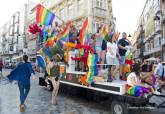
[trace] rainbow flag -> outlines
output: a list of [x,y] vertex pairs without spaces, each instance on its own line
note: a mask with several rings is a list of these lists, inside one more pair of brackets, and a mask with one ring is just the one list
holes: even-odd
[[94,76],[96,76],[98,73],[97,66],[98,56],[94,54],[89,54],[87,62],[88,68],[87,76],[87,80],[85,80],[89,83],[87,84],[91,84],[93,82]]
[[106,26],[103,26],[101,34],[103,39],[103,40],[107,41],[108,39],[108,31]]
[[37,7],[36,17],[36,21],[42,25],[47,25],[45,26],[52,25],[52,23],[55,17],[55,14],[51,12],[40,4],[38,4]]
[[89,45],[90,36],[89,33],[89,26],[88,17],[87,17],[84,23],[80,33],[80,38],[79,36],[80,40],[81,45]]
[[65,27],[63,32],[60,33],[60,35],[57,40],[58,42],[60,40],[68,42],[69,40],[69,32],[71,24],[71,22],[68,22]]
[[46,49],[48,47],[49,47],[53,46],[55,42],[56,37],[52,37],[48,38],[48,39],[45,44]]

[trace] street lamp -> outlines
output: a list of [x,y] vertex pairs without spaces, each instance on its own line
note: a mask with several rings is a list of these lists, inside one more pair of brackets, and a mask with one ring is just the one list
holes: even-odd
[[128,37],[132,37],[129,33]]

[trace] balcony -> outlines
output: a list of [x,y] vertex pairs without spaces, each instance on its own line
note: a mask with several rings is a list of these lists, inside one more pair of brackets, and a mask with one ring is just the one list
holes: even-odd
[[6,51],[2,51],[2,55],[10,55],[14,53],[12,51],[8,51],[4,50]]
[[144,52],[144,56],[152,54],[158,52],[162,50],[161,46],[153,48],[152,49]]
[[161,31],[161,26],[159,25],[158,24],[155,28],[155,32],[158,33],[162,32]]
[[140,48],[141,46],[142,44],[143,46],[143,42],[142,38],[139,38],[137,41],[137,47]]
[[161,44],[164,45],[165,45],[165,38],[163,38]]
[[161,12],[161,8],[159,6],[155,8],[155,15],[162,13]]
[[102,18],[106,18],[107,14],[106,15],[106,10],[101,8],[95,7],[94,10],[94,16],[101,17]]
[[165,12],[162,17],[162,24],[165,24]]

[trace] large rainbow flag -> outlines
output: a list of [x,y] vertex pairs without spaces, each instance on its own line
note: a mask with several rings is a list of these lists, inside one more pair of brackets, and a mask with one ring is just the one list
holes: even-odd
[[42,25],[47,25],[45,26],[52,25],[52,23],[55,17],[55,14],[50,11],[44,7],[40,4],[38,4],[37,7],[36,17],[36,21]]
[[80,33],[80,38],[79,36],[80,40],[81,45],[89,45],[90,36],[89,33],[89,26],[88,17],[87,17],[83,25]]

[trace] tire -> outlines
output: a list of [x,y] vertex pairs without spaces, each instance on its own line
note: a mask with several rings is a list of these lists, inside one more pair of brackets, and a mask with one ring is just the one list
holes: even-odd
[[111,108],[111,114],[128,114],[128,108],[127,110],[128,104],[126,103],[124,103],[116,101],[112,101]]

